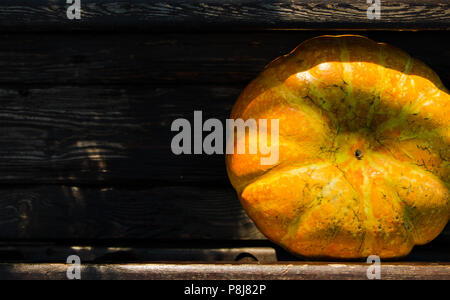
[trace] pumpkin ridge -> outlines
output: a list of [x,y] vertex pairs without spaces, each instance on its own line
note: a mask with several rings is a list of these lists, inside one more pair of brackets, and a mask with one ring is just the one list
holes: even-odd
[[363,186],[363,192],[362,199],[365,211],[366,219],[365,226],[366,224],[366,233],[370,233],[364,237],[366,237],[364,246],[363,251],[364,256],[368,256],[374,254],[372,253],[380,254],[373,250],[373,228],[372,228],[375,218],[373,211],[373,206],[370,200],[370,195],[371,197],[373,185],[369,184],[370,180],[365,172],[363,174],[364,179]]
[[[364,214],[365,218],[364,224],[366,225],[365,234],[361,243],[359,250],[362,256],[366,256],[375,254],[387,257],[388,255],[393,249],[386,246],[381,247],[380,245],[377,245],[376,241],[380,239],[378,231],[381,230],[376,225],[381,226],[383,223],[382,219],[374,215],[374,209],[372,203],[374,189],[381,186],[374,184],[374,178],[368,176],[368,172],[364,171],[362,173],[363,177],[363,181],[360,185],[360,191],[358,191],[359,197],[364,206],[365,210]],[[412,242],[410,230],[404,225],[406,225],[403,221],[402,225],[405,231],[405,236],[407,243],[409,246],[404,249],[404,255],[408,254],[414,244]],[[385,169],[381,166],[380,166],[370,159],[368,155],[366,166],[364,167],[353,167],[354,171],[360,168],[376,168],[382,173]],[[399,210],[402,211],[403,204],[397,202],[398,207],[395,207],[393,201],[384,200],[385,203],[391,207],[391,211],[395,214],[397,214]],[[387,190],[390,191],[392,196],[395,196],[395,190],[386,182],[383,184]],[[345,169],[341,169],[344,174],[348,172],[352,165],[347,165]],[[383,181],[385,181],[387,177],[383,176]],[[352,186],[354,185],[350,182]]]
[[[347,174],[349,170],[349,168],[353,166],[353,164],[340,165],[340,164],[336,162],[336,166],[342,173],[345,179],[356,193],[358,195],[359,201],[362,206],[363,210],[359,212],[360,215],[364,220],[363,224],[365,225],[364,234],[364,240],[362,240],[359,249],[359,253],[365,256],[366,252],[370,249],[372,249],[371,242],[371,233],[370,224],[373,223],[373,215],[371,205],[367,198],[370,196],[370,191],[371,187],[365,184],[361,190],[357,189],[354,184],[354,183],[350,181]],[[367,181],[366,174],[363,174],[363,178],[364,182]],[[373,253],[369,253],[368,255],[375,254]]]
[[[365,229],[364,229],[360,244],[358,248],[358,252],[360,255],[364,253],[364,249],[369,248],[367,244],[368,244],[368,224],[367,226],[368,220],[368,215],[366,211],[362,209],[362,212],[358,212],[358,214],[352,209],[355,215],[361,223],[365,225]],[[359,196],[359,194],[357,190],[353,184],[347,177],[345,170],[340,167],[339,164],[335,163],[336,167],[343,175],[343,177],[348,183],[356,194]],[[364,204],[366,200],[361,200],[360,196],[359,202],[363,201]],[[360,221],[360,217],[361,217],[364,221]]]
[[246,185],[242,187],[240,195],[244,192],[244,190],[253,184],[261,180],[263,180],[269,177],[274,176],[278,173],[288,172],[300,169],[305,169],[309,168],[313,166],[317,166],[318,168],[325,167],[331,164],[331,163],[321,161],[317,160],[318,161],[311,161],[304,165],[296,165],[295,161],[291,161],[286,163],[287,164],[282,164],[276,165],[271,168],[267,169],[265,172],[260,175],[256,176],[246,183]]
[[[421,233],[420,235],[414,220],[412,216],[408,216],[407,212],[409,211],[413,204],[407,202],[402,195],[401,196],[399,191],[400,187],[400,181],[396,177],[391,174],[393,172],[387,170],[382,166],[380,164],[382,160],[386,160],[386,158],[379,154],[377,154],[373,157],[378,157],[378,163],[374,162],[374,164],[379,166],[380,169],[384,171],[385,176],[384,177],[387,184],[395,193],[403,205],[403,210],[410,222],[409,223],[411,230],[409,230],[412,234],[413,239],[415,245],[424,243],[419,242],[425,238]],[[448,211],[450,212],[450,198],[448,198],[448,185],[444,182],[437,176],[433,173],[428,170],[424,169],[419,166],[413,164],[405,165],[400,161],[399,161],[394,158],[389,158],[389,164],[392,168],[403,169],[407,170],[411,169],[410,173],[411,172],[415,172],[424,176],[434,178],[435,182],[441,184],[445,187],[447,195],[447,205],[444,203],[438,202],[438,207],[448,207]],[[401,175],[400,179],[405,177],[405,175]],[[450,214],[447,219],[448,221],[450,218]]]
[[[419,164],[417,162],[413,161],[402,161],[397,158],[398,155],[397,155],[393,152],[391,147],[393,146],[392,143],[396,143],[396,141],[394,141],[390,144],[385,145],[387,144],[381,142],[377,140],[378,143],[391,154],[391,156],[399,163],[397,164],[405,163],[418,168],[423,171],[431,173],[433,175],[438,177],[441,181],[445,183],[449,181],[444,177],[445,173],[444,175],[436,174],[436,170],[431,170],[427,167],[425,163]],[[440,165],[438,166],[444,165],[445,170],[445,166],[449,167],[449,163],[447,160],[443,159]],[[406,154],[412,158],[410,159],[414,159],[414,157],[410,156],[407,152],[403,152]],[[399,149],[404,151],[400,146]]]
[[341,51],[340,57],[343,68],[341,76],[344,83],[345,88],[345,95],[348,100],[349,105],[347,113],[344,119],[348,119],[349,114],[353,114],[356,118],[356,114],[353,110],[357,107],[357,102],[354,96],[353,82],[352,79],[353,74],[352,70],[352,66],[348,63],[350,60],[349,50],[346,43],[346,39],[341,39],[339,45],[340,43],[340,53]]
[[[398,204],[402,211],[402,214],[404,218],[404,224],[405,229],[408,234],[410,239],[412,239],[412,245],[416,245],[416,238],[418,235],[413,221],[411,217],[405,213],[405,211],[409,205],[400,195],[398,191],[398,188],[392,179],[393,178],[389,178],[385,175],[384,178],[386,187],[388,187],[395,197],[393,198]],[[376,162],[372,160],[371,163],[379,168],[384,174],[387,174],[386,170]]]
[[[332,183],[331,181],[326,185],[322,186],[321,191],[313,201],[308,204],[308,206],[291,221],[285,234],[279,242],[286,247],[287,241],[291,238],[295,238],[295,235],[299,232],[306,221],[310,218],[312,213],[322,208],[318,205],[318,201],[320,204],[324,199],[324,192]],[[317,249],[318,254],[316,256],[321,257],[327,257],[326,249],[337,239],[338,235],[343,229],[335,219],[333,222],[334,226],[331,234],[324,237],[326,241],[323,245],[320,246],[320,250]],[[343,178],[345,182],[351,186],[351,183],[345,179],[345,174],[342,172],[339,173],[341,174],[333,179],[336,181]],[[351,208],[354,214],[354,217],[360,221],[358,213],[357,213]],[[335,165],[329,165],[337,169],[338,169]],[[363,235],[366,233],[364,231]]]

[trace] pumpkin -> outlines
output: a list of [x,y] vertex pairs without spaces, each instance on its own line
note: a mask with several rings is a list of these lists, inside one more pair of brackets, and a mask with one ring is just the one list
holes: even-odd
[[[262,165],[259,158],[266,156],[262,152],[225,155],[228,175],[246,212],[263,234],[292,253],[307,258],[360,259],[374,254],[382,258],[396,258],[408,255],[414,246],[431,242],[443,229],[450,218],[450,146],[450,95],[436,74],[428,66],[399,49],[384,43],[378,43],[356,34],[335,36],[321,36],[305,41],[290,53],[271,62],[242,92],[232,110],[231,119],[279,120],[279,138],[273,145],[280,151],[278,161],[272,165]],[[267,132],[265,138],[270,142],[270,122],[265,130],[247,131],[244,136],[233,138],[234,149],[240,146],[248,148],[251,141],[262,137],[263,132]]]

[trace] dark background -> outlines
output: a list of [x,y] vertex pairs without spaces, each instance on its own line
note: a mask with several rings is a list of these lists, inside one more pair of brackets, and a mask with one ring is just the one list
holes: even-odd
[[[68,254],[79,253],[84,261],[129,261],[195,259],[201,260],[240,259],[243,253],[210,250],[242,247],[274,249],[278,260],[294,258],[263,238],[243,211],[226,175],[224,155],[173,155],[170,149],[172,121],[178,118],[193,120],[193,110],[202,110],[204,118],[226,119],[241,90],[274,58],[287,53],[304,40],[323,34],[361,34],[378,41],[392,44],[425,62],[437,72],[446,86],[450,88],[450,9],[447,1],[391,1],[383,7],[381,20],[368,20],[366,16],[367,1],[266,1],[133,1],[81,1],[83,11],[81,20],[67,20],[65,1],[6,1],[0,2],[0,261],[65,261]],[[450,261],[450,230],[448,229],[430,244],[416,248],[406,261]],[[248,256],[253,259],[258,255],[249,250]]]

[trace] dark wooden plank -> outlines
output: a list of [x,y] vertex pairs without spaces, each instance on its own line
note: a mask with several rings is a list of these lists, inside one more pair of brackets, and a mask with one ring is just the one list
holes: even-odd
[[357,28],[446,29],[450,28],[450,13],[448,1],[442,0],[399,0],[381,1],[381,17],[377,20],[371,20],[367,17],[368,1],[339,0],[330,2],[326,0],[300,0],[296,1],[280,0],[261,1],[243,0],[222,1],[218,0],[170,0],[158,1],[136,0],[99,0],[81,1],[81,20],[69,20],[66,15],[66,11],[69,6],[65,1],[57,2],[49,0],[31,0],[25,1],[3,0],[0,5],[0,29],[9,31],[68,30],[181,30],[248,30],[278,28]]
[[[293,262],[291,263],[263,264],[243,264],[239,263],[231,264],[157,263],[143,264],[89,264],[81,265],[81,279],[89,280],[110,279],[169,280],[281,280],[367,280],[367,272],[370,265],[363,263],[327,263]],[[392,263],[381,263],[381,280],[450,280],[450,264]],[[62,280],[67,279],[67,270],[70,265],[62,264],[0,264],[0,279],[47,279]],[[180,289],[180,295],[184,292]]]
[[[81,240],[76,243],[74,241],[66,242],[60,240],[51,242],[42,241],[11,240],[0,243],[0,261],[11,263],[65,263],[69,255],[78,255],[83,263],[124,263],[174,261],[221,262],[228,262],[232,261],[270,263],[281,261],[302,261],[303,259],[295,256],[267,240],[259,238],[258,240],[190,240],[186,239],[178,240],[167,240],[163,241],[142,239],[124,239],[92,241]],[[450,255],[448,250],[450,239],[445,243],[442,236],[428,245],[414,247],[410,255],[400,260],[400,262],[450,262]],[[62,224],[55,224],[56,227]]]
[[201,184],[228,185],[223,155],[174,155],[171,150],[171,139],[177,133],[171,131],[171,123],[178,118],[186,118],[193,123],[194,110],[203,110],[205,118],[217,118],[225,122],[240,91],[240,87],[204,86],[151,87],[127,86],[110,87],[98,86],[81,87],[62,86],[45,88],[0,88],[0,180],[2,184],[47,183],[120,184],[140,184],[146,186],[160,184]]
[[[51,84],[85,85],[100,84],[141,84],[157,86],[161,85],[198,84],[223,84],[243,86],[256,76],[271,60],[290,51],[303,41],[312,37],[325,34],[344,34],[350,31],[331,32],[327,31],[276,31],[261,33],[235,33],[149,34],[96,34],[92,33],[80,34],[1,34],[0,53],[0,84]],[[401,48],[430,65],[446,82],[450,82],[450,41],[448,31],[434,32],[352,32],[365,35],[379,42],[386,42]]]
[[134,241],[126,246],[109,245],[99,246],[70,246],[57,244],[35,243],[30,243],[23,245],[11,242],[0,244],[0,261],[9,263],[13,262],[18,263],[65,263],[70,255],[77,255],[83,263],[124,263],[172,261],[231,262],[235,261],[244,262],[252,262],[257,261],[263,263],[272,263],[278,261],[277,254],[277,250],[267,241],[265,246],[238,245],[243,241],[233,241],[235,245],[228,247],[224,247],[224,243],[220,241],[216,241],[207,247],[202,242],[184,241],[184,247],[180,247],[183,243],[172,241],[172,243],[162,247],[158,245],[153,245],[152,247],[139,245],[141,244]]
[[243,210],[232,188],[190,187],[176,186],[148,188],[123,188],[105,187],[101,188],[51,185],[52,186],[28,186],[6,187],[0,189],[0,240],[85,240],[128,239],[179,240],[212,239],[217,240],[260,239],[264,236],[259,232]]
[[245,84],[261,71],[264,66],[273,59],[291,50],[304,39],[318,35],[313,33],[300,33],[292,35],[287,33],[254,35],[225,33],[219,35],[211,34],[87,34],[20,34],[0,35],[3,42],[0,45],[0,60],[2,64],[0,71],[0,83],[30,84],[115,84],[120,83],[153,85],[186,83],[191,84],[206,83]]

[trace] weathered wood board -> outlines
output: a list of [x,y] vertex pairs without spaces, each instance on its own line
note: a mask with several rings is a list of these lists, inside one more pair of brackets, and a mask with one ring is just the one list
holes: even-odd
[[0,238],[12,240],[16,239],[25,240],[74,240],[137,239],[181,240],[192,239],[229,239],[259,239],[263,237],[243,212],[232,188],[199,186],[134,187],[130,186],[116,187],[83,187],[54,185],[22,186],[23,185],[0,189],[0,217],[1,223]]
[[[238,263],[232,264],[180,263],[123,264],[87,264],[81,266],[81,279],[89,280],[207,280],[367,280],[368,265],[364,263],[326,263],[294,262],[287,264],[283,263],[263,264],[246,264]],[[436,264],[410,263],[406,264],[396,263],[383,263],[381,270],[381,280],[450,280],[450,265],[446,263]],[[63,264],[0,264],[0,279],[23,279],[34,280],[38,279],[57,280],[67,280],[67,265]],[[177,295],[182,294],[182,288]],[[256,281],[251,284],[259,284]]]
[[[367,31],[278,31],[247,33],[99,33],[40,33],[0,34],[0,60],[2,64],[0,71],[0,84],[27,85],[86,85],[103,84],[108,86],[122,84],[152,86],[206,85],[232,85],[236,88],[241,89],[262,70],[264,66],[277,57],[288,53],[304,40],[320,35],[329,34],[361,34],[380,42],[388,43],[403,49],[415,57],[422,60],[429,65],[448,83],[450,82],[450,64],[447,59],[450,55],[450,37],[447,31],[414,32],[386,31],[379,32]],[[22,92],[26,94],[26,87]]]
[[353,28],[365,29],[369,28],[406,29],[450,29],[450,4],[444,0],[397,0],[381,1],[380,15],[379,19],[369,19],[367,11],[374,2],[347,0],[332,1],[324,0],[268,0],[264,1],[244,0],[221,1],[217,0],[171,0],[155,1],[141,0],[97,0],[81,1],[81,20],[71,20],[67,18],[66,11],[70,5],[66,1],[36,0],[17,1],[11,0],[3,0],[0,4],[0,30],[17,31],[36,31],[55,30],[59,31],[76,30],[125,30],[180,31],[195,30],[199,31],[218,30],[224,31],[235,30],[261,30],[277,28],[287,29],[324,28],[338,28],[342,29]]

